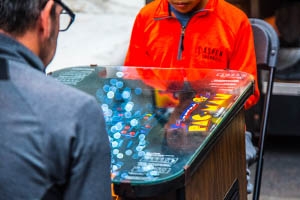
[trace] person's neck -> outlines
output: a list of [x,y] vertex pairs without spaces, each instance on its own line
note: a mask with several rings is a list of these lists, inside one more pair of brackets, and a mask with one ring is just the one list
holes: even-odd
[[170,4],[169,3],[169,8],[170,10],[176,18],[180,21],[181,25],[185,27],[192,16],[194,15],[195,11],[193,10],[187,13],[182,13],[178,11]]
[[39,38],[36,31],[31,31],[29,30],[24,33],[24,34],[16,36],[15,39],[26,47],[30,50],[36,55],[39,55],[39,51],[40,51],[38,38]]

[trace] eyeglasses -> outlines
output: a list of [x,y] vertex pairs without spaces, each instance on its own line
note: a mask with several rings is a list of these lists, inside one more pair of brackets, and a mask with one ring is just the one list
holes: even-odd
[[68,30],[68,29],[74,21],[75,19],[75,15],[71,9],[62,2],[59,0],[55,0],[53,1],[60,5],[63,9],[60,14],[59,29],[60,32],[64,31]]

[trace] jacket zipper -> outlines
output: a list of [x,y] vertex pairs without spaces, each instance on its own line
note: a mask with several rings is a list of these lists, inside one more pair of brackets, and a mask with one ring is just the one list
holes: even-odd
[[[181,60],[182,58],[182,54],[184,50],[184,40],[185,32],[187,25],[193,16],[192,16],[187,23],[186,26],[181,26],[181,32],[179,46],[178,51],[177,60]],[[171,16],[168,16],[164,17],[158,17],[153,19],[156,20],[170,19],[170,18],[178,20],[176,17]],[[202,9],[204,10],[200,10],[195,13],[195,14],[198,13],[203,12],[207,12],[210,10],[208,9]]]
[[181,32],[179,45],[177,59],[180,60],[182,59],[182,54],[184,50],[184,43],[185,31],[187,26],[190,21],[194,16],[197,13],[203,12],[207,12],[210,10],[208,9],[202,9],[204,10],[200,10],[194,13],[194,15],[190,17],[190,18],[186,24],[185,26],[181,26]]
[[[177,60],[181,60],[182,56],[182,53],[184,49],[184,39],[186,26],[181,26],[181,31],[179,45],[178,49]],[[171,19],[175,19],[179,21],[176,17],[170,16],[166,16],[168,17],[153,18],[156,20]]]
[[182,56],[182,52],[184,51],[184,41],[185,31],[186,27],[184,26],[181,27],[181,32],[179,45],[177,59],[180,60],[181,60]]

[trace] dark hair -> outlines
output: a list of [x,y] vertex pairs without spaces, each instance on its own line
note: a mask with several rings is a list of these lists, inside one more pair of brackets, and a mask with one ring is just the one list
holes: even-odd
[[[41,12],[48,1],[49,0],[0,0],[0,29],[10,34],[17,35],[23,34],[25,31],[33,27],[35,24]],[[52,10],[51,15],[55,14]]]

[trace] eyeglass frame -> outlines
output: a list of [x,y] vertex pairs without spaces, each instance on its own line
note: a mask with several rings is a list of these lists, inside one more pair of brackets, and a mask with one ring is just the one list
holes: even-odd
[[60,0],[52,0],[55,2],[60,5],[63,9],[64,10],[65,10],[68,15],[69,15],[71,19],[68,25],[65,29],[59,30],[61,32],[67,31],[74,21],[75,19],[75,15],[73,11],[65,4]]

